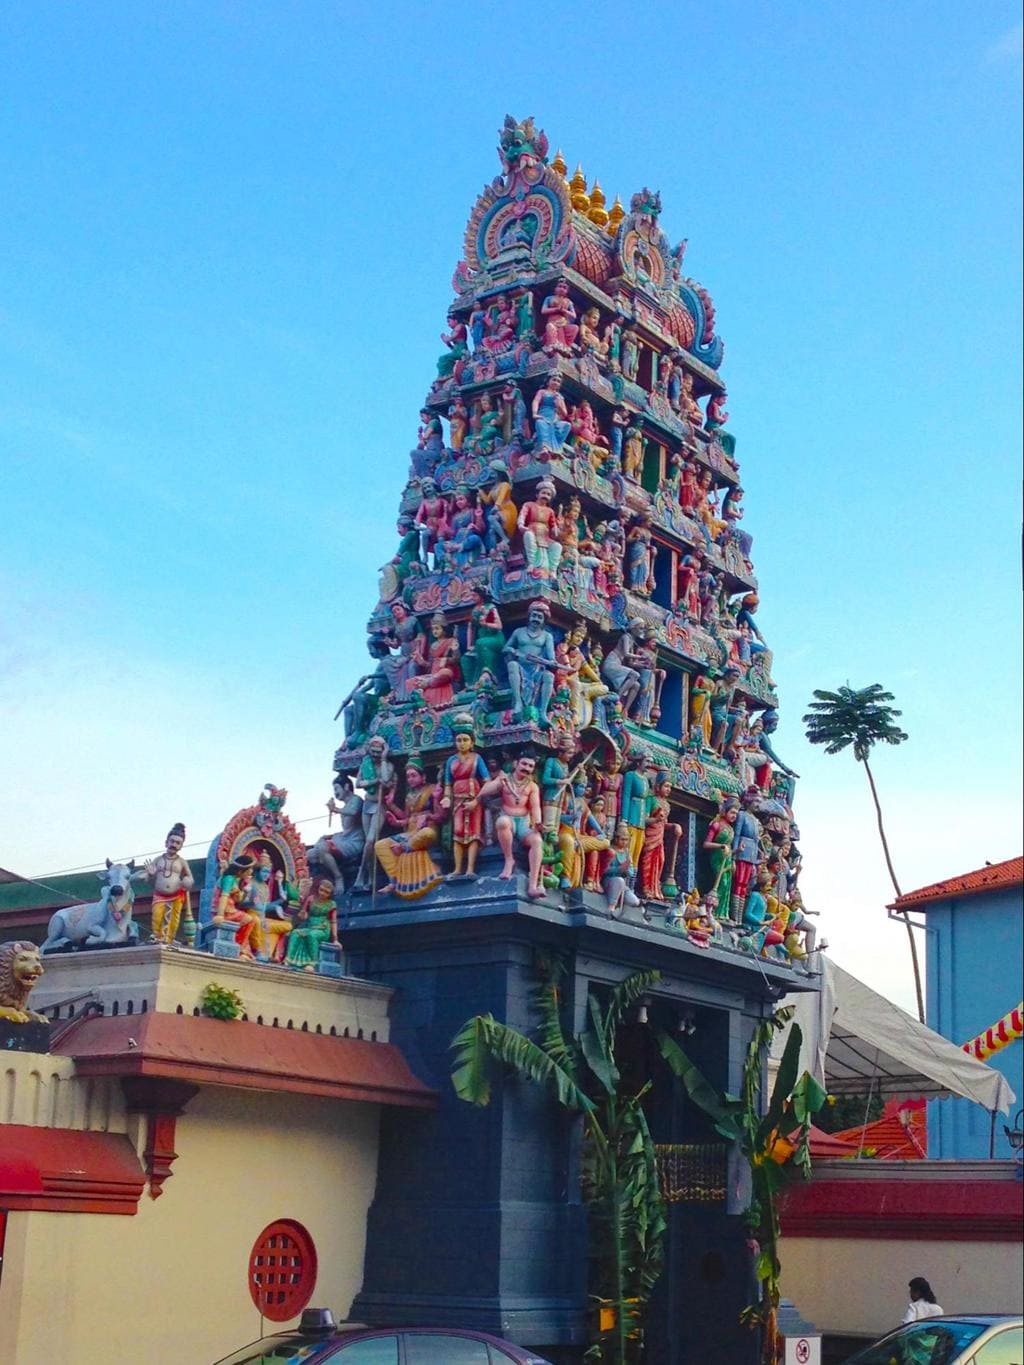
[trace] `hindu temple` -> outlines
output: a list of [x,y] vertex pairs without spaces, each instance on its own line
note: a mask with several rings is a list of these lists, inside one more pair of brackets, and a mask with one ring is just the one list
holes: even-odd
[[[369,1216],[365,1277],[354,1315],[470,1321],[552,1352],[587,1340],[586,1225],[579,1194],[579,1135],[530,1088],[509,1082],[486,1110],[470,1110],[450,1090],[451,1039],[469,1016],[489,1013],[528,1032],[538,960],[555,953],[566,965],[565,1012],[581,1028],[589,1003],[638,968],[658,968],[662,979],[641,1011],[686,1037],[688,1052],[717,1084],[734,1092],[752,1031],[785,990],[815,987],[815,928],[801,903],[793,775],[772,747],[778,716],[771,652],[758,625],[758,587],[712,297],[685,272],[685,246],[665,235],[660,195],[646,188],[614,200],[556,153],[532,118],[500,129],[500,170],[470,212],[435,374],[429,377],[405,487],[398,493],[396,541],[367,623],[369,664],[339,709],[345,732],[334,757],[337,831],[309,853],[313,872],[333,879],[350,971],[396,987],[392,1033],[420,1078],[442,1093],[436,1116],[384,1118],[378,1191]],[[744,1177],[731,1152],[653,1064],[640,1031],[621,1033],[622,1065],[651,1080],[647,1119],[670,1168],[668,1257],[649,1331],[650,1359],[666,1362],[757,1352],[738,1322],[753,1271],[741,1217]]]

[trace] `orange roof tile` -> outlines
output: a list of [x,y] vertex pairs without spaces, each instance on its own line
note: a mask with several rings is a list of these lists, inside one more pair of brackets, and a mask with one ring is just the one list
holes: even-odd
[[888,908],[899,909],[941,900],[970,896],[1018,885],[1024,884],[1024,857],[1018,856],[959,876],[947,879],[901,895]]

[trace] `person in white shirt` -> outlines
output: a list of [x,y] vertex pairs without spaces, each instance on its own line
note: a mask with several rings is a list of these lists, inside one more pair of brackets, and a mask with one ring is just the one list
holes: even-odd
[[934,1293],[928,1281],[921,1277],[914,1277],[909,1282],[910,1300],[900,1325],[943,1315],[945,1311],[936,1302]]

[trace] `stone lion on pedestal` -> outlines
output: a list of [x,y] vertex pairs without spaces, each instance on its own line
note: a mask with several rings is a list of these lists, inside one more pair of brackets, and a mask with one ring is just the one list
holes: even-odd
[[0,1019],[19,1024],[34,1022],[47,1023],[45,1016],[28,1008],[27,1003],[30,992],[43,973],[40,953],[36,944],[26,941],[14,941],[0,944]]

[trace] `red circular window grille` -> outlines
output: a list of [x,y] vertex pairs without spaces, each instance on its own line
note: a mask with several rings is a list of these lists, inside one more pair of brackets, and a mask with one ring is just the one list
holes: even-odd
[[279,1220],[270,1224],[261,1232],[254,1245],[249,1260],[249,1290],[254,1303],[264,1317],[274,1322],[283,1322],[302,1312],[312,1296],[317,1276],[317,1257],[312,1237],[302,1225],[292,1220]]

